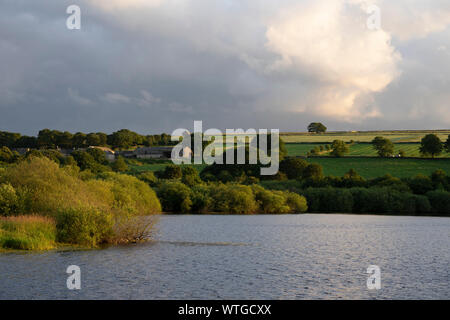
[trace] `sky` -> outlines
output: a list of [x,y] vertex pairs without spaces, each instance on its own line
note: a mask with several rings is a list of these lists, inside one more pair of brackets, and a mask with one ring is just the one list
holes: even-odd
[[[193,129],[193,120],[203,120],[203,128],[279,129],[283,131],[305,131],[310,122],[322,122],[332,130],[449,129],[450,125],[450,0],[116,0],[0,0],[0,130],[32,135],[45,128],[76,132],[111,132],[125,128],[144,134],[170,132],[178,128]],[[65,11],[69,5],[79,5],[81,12],[81,29],[69,30],[65,24],[69,16]],[[378,16],[371,8],[379,8],[379,28],[374,26]]]

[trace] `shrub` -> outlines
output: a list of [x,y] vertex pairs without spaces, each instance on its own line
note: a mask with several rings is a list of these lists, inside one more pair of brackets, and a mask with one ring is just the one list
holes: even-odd
[[287,178],[290,179],[297,179],[301,178],[305,169],[308,165],[308,164],[305,160],[298,158],[287,158],[280,162],[280,172],[286,174]]
[[198,171],[193,167],[187,166],[182,168],[182,175],[181,182],[185,184],[190,187],[193,187],[194,185],[201,184],[202,180],[201,181]]
[[111,190],[114,196],[114,208],[120,210],[121,214],[136,216],[140,216],[153,214],[161,212],[161,204],[156,194],[147,184],[132,176],[109,172],[100,175],[99,178],[111,183]]
[[259,206],[259,212],[271,214],[278,213],[287,213],[291,211],[290,207],[286,204],[286,197],[282,191],[273,191],[267,190],[259,186],[254,186],[253,189],[254,194]]
[[220,185],[212,186],[211,191],[211,196],[214,200],[214,211],[219,212],[225,213],[248,214],[254,213],[258,210],[258,205],[254,198],[251,186],[232,184],[228,185]]
[[450,192],[448,192],[440,190],[435,190],[437,191],[431,191],[426,194],[426,195],[430,202],[434,213],[443,214],[447,216],[450,216]]
[[411,190],[416,194],[421,194],[421,195],[425,194],[429,191],[433,190],[434,189],[432,181],[430,178],[424,175],[420,174],[417,175],[417,176],[410,180],[408,184]]
[[8,147],[4,146],[0,148],[0,162],[11,163],[15,162],[19,157],[18,153],[14,152],[11,151]]
[[94,209],[71,209],[61,210],[56,217],[57,239],[60,242],[72,244],[76,244],[94,247],[106,242],[110,241],[113,235],[113,231],[114,221],[111,215]]
[[114,171],[117,172],[125,172],[129,170],[129,168],[124,159],[122,156],[120,156],[115,160],[117,161],[113,162],[111,166]]
[[206,185],[197,185],[191,188],[192,194],[191,196],[192,200],[192,212],[201,213],[207,213],[213,210],[213,200],[210,196],[210,187]]
[[180,182],[172,182],[168,181],[161,184],[158,188],[157,193],[162,205],[163,210],[168,212],[187,213],[191,211],[192,202],[191,197],[191,189],[184,184]]
[[159,171],[157,172],[157,176],[162,179],[166,179],[170,180],[179,179],[182,177],[182,170],[180,166],[171,164],[165,167],[164,171]]
[[353,208],[353,199],[352,195],[350,191],[346,189],[330,188],[308,188],[303,193],[307,200],[309,211],[312,212],[331,213],[329,212],[337,213],[335,212],[344,213],[351,213]]
[[157,183],[157,179],[155,175],[152,171],[147,171],[138,175],[137,178],[142,181],[143,181],[151,186],[153,186]]
[[286,196],[286,202],[289,207],[291,212],[296,213],[302,213],[307,211],[308,209],[307,202],[306,198],[298,194],[291,192],[285,192]]
[[348,153],[349,149],[348,145],[343,141],[339,140],[334,140],[332,143],[331,148],[332,150],[330,154],[335,157],[341,157],[345,155],[345,153]]
[[311,163],[304,169],[303,174],[303,178],[305,179],[309,179],[318,180],[323,179],[323,170],[322,166],[316,163]]
[[0,184],[0,216],[7,216],[12,215],[18,213],[19,201],[16,191],[9,183],[5,183],[7,184]]

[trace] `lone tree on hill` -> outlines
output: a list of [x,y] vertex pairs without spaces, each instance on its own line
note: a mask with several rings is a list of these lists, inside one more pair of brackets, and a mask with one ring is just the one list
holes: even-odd
[[380,136],[376,136],[372,141],[373,148],[378,151],[377,152],[380,157],[388,157],[393,155],[394,151],[394,145],[390,140]]
[[428,134],[421,140],[420,153],[423,155],[431,155],[432,158],[442,153],[444,147],[439,137],[434,134]]
[[325,133],[327,129],[322,123],[318,122],[313,122],[308,125],[308,132],[319,133]]

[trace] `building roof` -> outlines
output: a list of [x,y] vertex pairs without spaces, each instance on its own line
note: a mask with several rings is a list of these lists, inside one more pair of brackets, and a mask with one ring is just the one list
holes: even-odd
[[101,150],[107,153],[116,154],[114,153],[116,152],[111,149],[107,147],[95,146],[89,146],[89,148],[93,148]]

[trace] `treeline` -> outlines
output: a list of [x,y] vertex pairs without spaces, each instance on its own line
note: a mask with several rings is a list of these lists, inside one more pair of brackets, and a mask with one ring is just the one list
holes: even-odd
[[102,150],[95,148],[89,148],[85,150],[79,150],[73,151],[70,155],[65,156],[57,150],[51,149],[44,149],[40,150],[34,149],[27,152],[26,154],[22,155],[15,151],[11,150],[5,146],[0,148],[0,163],[11,164],[35,157],[40,158],[47,158],[55,162],[60,165],[77,165],[81,170],[85,170],[96,174],[109,171],[124,172],[128,170],[128,166],[123,157],[119,157],[113,162],[108,161],[105,154]]
[[159,135],[141,135],[135,132],[125,129],[120,130],[108,135],[108,134],[100,132],[94,133],[87,133],[78,132],[74,134],[64,131],[44,129],[40,131],[37,136],[25,136],[18,133],[13,133],[4,131],[0,131],[0,147],[5,146],[11,148],[55,149],[58,148],[64,149],[85,148],[91,146],[108,146],[115,149],[125,149],[130,147],[139,145],[150,146],[164,146],[177,144],[172,142],[170,135],[164,133]]
[[[450,134],[447,140],[443,142],[436,134],[428,134],[421,139],[419,151],[422,157],[426,157],[430,156],[433,158],[440,155],[444,152],[450,153]],[[348,143],[341,140],[334,140],[331,144],[316,146],[307,153],[307,157],[325,154],[335,157],[342,157],[350,151],[350,146],[356,143],[352,140]],[[391,140],[377,135],[371,142],[374,149],[380,157],[391,157],[395,155],[394,144]],[[405,150],[399,150],[398,154],[401,158],[406,156]]]
[[352,169],[342,177],[324,176],[322,168],[319,164],[311,164],[302,159],[288,158],[280,163],[279,181],[263,181],[263,185],[267,188],[277,190],[286,190],[304,195],[308,202],[309,212],[371,213],[404,214],[418,214],[422,215],[431,214],[450,216],[450,177],[442,170],[437,170],[429,176],[420,174],[414,177],[401,179],[389,175],[367,180],[360,176],[356,171]]
[[165,212],[180,213],[214,213],[237,214],[248,214],[261,213],[265,214],[284,213],[301,213],[306,212],[307,208],[306,200],[302,195],[287,191],[273,191],[264,189],[262,186],[255,184],[229,183],[225,184],[220,182],[207,182],[201,179],[198,171],[193,166],[184,166],[168,165],[162,170],[155,172],[145,172],[138,175],[137,178],[151,185],[156,191]]

